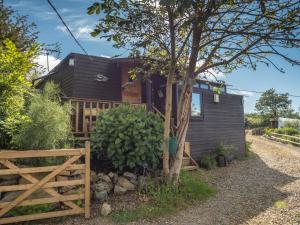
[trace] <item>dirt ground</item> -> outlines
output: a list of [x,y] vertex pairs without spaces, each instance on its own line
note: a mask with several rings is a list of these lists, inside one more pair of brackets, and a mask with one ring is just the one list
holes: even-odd
[[[253,156],[246,160],[236,161],[229,166],[224,168],[219,168],[205,172],[208,182],[218,190],[216,196],[177,214],[149,221],[139,221],[129,224],[136,225],[134,224],[152,225],[156,224],[161,225],[165,224],[174,225],[235,225],[239,224],[244,225],[300,225],[300,148],[295,147],[270,141],[262,137],[248,136],[248,140],[253,142],[252,147]],[[67,218],[52,224],[61,225],[81,224],[92,225],[105,225],[114,224],[108,219],[98,216],[99,209],[95,208],[91,219],[86,220],[82,217],[77,217]]]

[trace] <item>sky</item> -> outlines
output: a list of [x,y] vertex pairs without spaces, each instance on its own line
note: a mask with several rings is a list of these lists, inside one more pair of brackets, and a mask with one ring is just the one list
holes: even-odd
[[[280,73],[274,68],[263,65],[259,65],[256,71],[248,69],[240,69],[228,75],[220,77],[229,85],[228,88],[244,90],[249,90],[245,91],[227,90],[235,94],[240,94],[245,96],[245,113],[254,112],[255,103],[260,96],[260,94],[247,91],[264,91],[268,89],[273,88],[280,93],[287,93],[300,96],[300,67],[292,66],[280,59],[275,59],[276,64],[284,69],[287,73]],[[30,22],[34,22],[37,26],[37,31],[39,31],[39,36],[38,40],[40,43],[49,44],[59,43],[61,47],[61,53],[59,57],[49,55],[50,68],[52,68],[71,52],[82,53],[81,49],[78,47],[57,16],[47,2],[47,0],[4,0],[4,4],[11,7],[21,15],[27,15]],[[87,15],[86,10],[96,0],[51,0],[76,37],[90,55],[109,57],[124,53],[124,51],[113,48],[112,43],[96,38],[90,37],[90,33],[97,22],[97,16],[93,16]],[[300,112],[300,98],[291,97],[293,106],[296,111]],[[46,55],[40,55],[37,60],[41,65],[46,66]],[[294,49],[287,53],[300,58],[300,50]]]

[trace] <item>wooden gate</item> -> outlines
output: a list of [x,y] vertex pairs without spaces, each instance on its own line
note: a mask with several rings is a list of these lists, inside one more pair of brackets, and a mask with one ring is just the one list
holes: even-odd
[[[5,176],[18,175],[29,184],[23,184],[19,182],[15,185],[0,186],[0,193],[17,191],[21,192],[14,200],[0,203],[0,224],[14,223],[19,222],[56,217],[80,214],[85,214],[86,219],[90,217],[90,142],[85,142],[85,148],[77,149],[42,150],[16,151],[0,151],[0,162],[6,169],[0,169],[0,177]],[[28,215],[11,216],[7,214],[17,207],[24,206],[29,206],[45,204],[51,204],[53,203],[61,203],[66,209],[62,210]],[[15,159],[24,158],[35,158],[38,157],[64,157],[64,161],[62,164],[53,166],[33,167],[21,167],[17,164]],[[77,186],[81,184],[83,192],[79,193],[66,195],[59,192],[57,187]],[[56,180],[55,178],[65,172],[82,174],[79,179]],[[51,197],[41,198],[36,198],[32,199],[28,198],[36,191],[44,192]],[[73,201],[84,200],[84,207],[82,208]],[[77,162],[81,157],[85,157],[85,163]],[[47,175],[39,179],[37,175],[42,173]]]

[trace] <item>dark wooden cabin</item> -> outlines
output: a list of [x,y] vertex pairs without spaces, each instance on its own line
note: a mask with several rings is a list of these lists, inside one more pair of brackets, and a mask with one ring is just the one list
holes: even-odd
[[[46,82],[51,80],[58,84],[63,92],[64,98],[70,100],[75,108],[72,117],[73,131],[75,136],[88,138],[90,132],[98,114],[103,110],[117,106],[125,101],[137,107],[145,107],[162,115],[164,112],[164,100],[166,79],[158,75],[154,75],[146,79],[140,77],[136,80],[132,81],[128,73],[129,69],[137,65],[138,61],[134,59],[124,58],[118,58],[114,59],[71,53],[46,76],[39,80],[36,86],[42,89]],[[238,95],[228,94],[224,85],[218,99],[213,92],[213,87],[220,85],[216,83],[204,81],[198,81],[194,86],[193,91],[191,117],[187,135],[187,154],[193,159],[199,160],[203,155],[216,150],[217,145],[221,142],[235,146],[236,150],[235,155],[243,155],[245,150],[244,116],[243,103],[243,97]],[[180,84],[173,85],[173,116],[175,121]],[[190,145],[190,152],[188,149]]]

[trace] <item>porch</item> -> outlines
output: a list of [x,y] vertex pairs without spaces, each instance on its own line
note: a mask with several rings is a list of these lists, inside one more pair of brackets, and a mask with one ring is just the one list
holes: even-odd
[[[70,98],[66,98],[66,100],[70,101],[72,108],[71,122],[73,135],[78,139],[81,140],[89,139],[91,131],[92,131],[97,118],[100,113],[108,109],[113,108],[125,103],[126,102],[115,101],[111,101],[91,99]],[[146,108],[146,103],[129,103],[133,107],[139,107]]]

